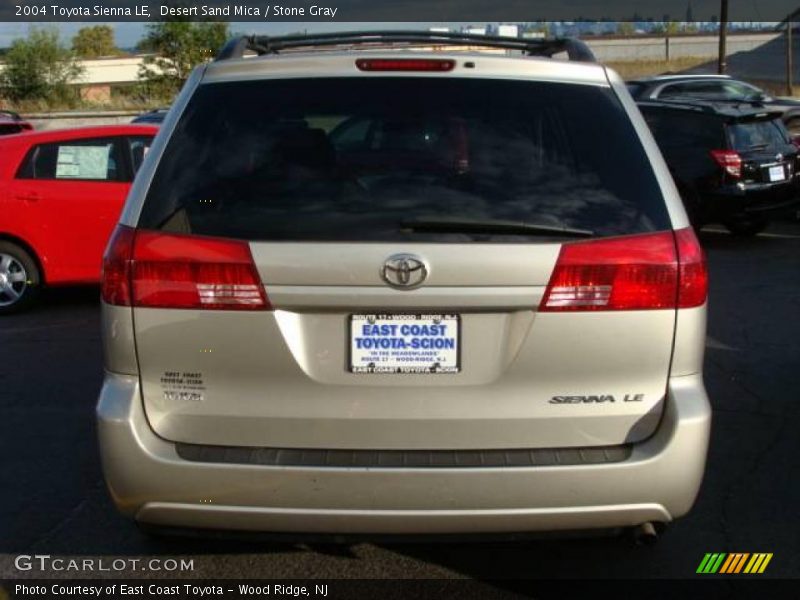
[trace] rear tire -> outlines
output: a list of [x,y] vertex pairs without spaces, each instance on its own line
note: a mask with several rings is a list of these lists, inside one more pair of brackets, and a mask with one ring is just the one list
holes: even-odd
[[29,308],[35,301],[40,291],[41,285],[41,275],[38,265],[31,255],[21,247],[11,242],[0,241],[0,315],[10,314]]
[[769,225],[768,221],[760,219],[744,219],[738,220],[729,221],[725,223],[726,228],[735,236],[740,237],[753,237],[764,230]]

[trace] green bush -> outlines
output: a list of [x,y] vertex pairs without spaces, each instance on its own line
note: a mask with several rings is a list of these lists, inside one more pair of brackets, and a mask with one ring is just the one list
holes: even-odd
[[60,103],[71,104],[77,100],[77,93],[67,85],[82,75],[83,70],[72,52],[61,44],[57,30],[32,28],[27,38],[15,40],[5,56],[5,68],[0,77],[0,81],[5,96],[12,101],[42,101],[48,103]]

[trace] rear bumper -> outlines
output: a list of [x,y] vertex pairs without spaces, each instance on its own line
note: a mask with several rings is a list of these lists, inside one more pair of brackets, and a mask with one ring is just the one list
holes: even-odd
[[279,532],[381,534],[491,533],[632,526],[646,521],[669,521],[686,513],[691,508],[703,478],[712,413],[700,375],[671,378],[662,424],[652,438],[634,445],[629,460],[605,464],[532,467],[456,468],[371,468],[289,467],[194,462],[179,458],[174,444],[155,436],[148,423],[140,399],[138,377],[107,373],[97,408],[99,437],[104,471],[111,495],[120,511],[143,522],[166,526]]
[[720,189],[710,197],[705,209],[708,217],[730,218],[751,216],[768,217],[783,214],[800,203],[800,176],[796,175],[791,180],[784,183],[768,184],[745,184],[741,187],[731,185]]

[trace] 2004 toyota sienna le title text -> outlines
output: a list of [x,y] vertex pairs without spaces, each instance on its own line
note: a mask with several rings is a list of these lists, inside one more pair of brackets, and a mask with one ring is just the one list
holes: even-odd
[[[575,40],[506,40],[439,34],[393,33],[234,39],[214,62],[199,67],[185,86],[148,154],[105,255],[102,291],[106,375],[97,410],[104,474],[117,507],[138,522],[155,526],[332,534],[493,533],[650,526],[685,515],[697,495],[705,465],[711,413],[702,378],[707,286],[705,260],[663,160],[622,81]],[[507,48],[508,54],[461,52],[466,43]],[[405,48],[415,41],[435,46],[437,51]],[[571,61],[550,57],[565,50]]]

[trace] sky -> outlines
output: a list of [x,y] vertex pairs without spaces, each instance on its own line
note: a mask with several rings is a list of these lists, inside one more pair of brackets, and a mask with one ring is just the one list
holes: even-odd
[[[282,22],[276,23],[240,22],[230,22],[230,29],[232,33],[282,34],[301,31],[312,26],[315,31],[345,31],[357,29],[415,29],[431,27],[439,25],[462,25],[451,23],[364,23],[342,22],[329,23],[319,22]],[[112,22],[106,23],[114,28],[117,47],[130,48],[134,47],[144,34],[146,24],[139,22]],[[14,39],[26,36],[31,25],[38,25],[25,22],[1,22],[0,27],[0,47],[8,47]],[[83,26],[99,25],[104,23],[73,22],[61,23],[39,23],[38,26],[57,27],[64,41],[70,40]]]

